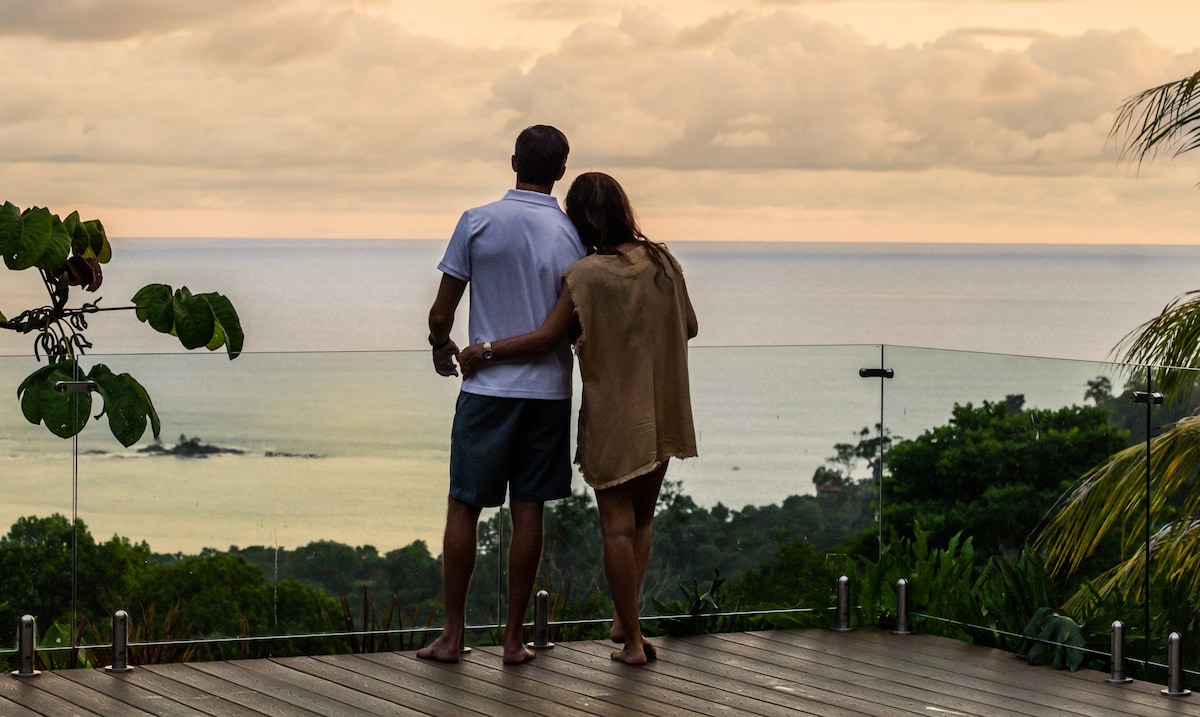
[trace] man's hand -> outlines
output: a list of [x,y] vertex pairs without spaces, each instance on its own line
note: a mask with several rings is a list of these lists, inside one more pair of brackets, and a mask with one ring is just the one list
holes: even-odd
[[464,378],[468,378],[472,376],[476,373],[482,362],[482,345],[478,344],[474,344],[459,352],[458,357],[459,366],[462,368]]
[[450,377],[455,377],[459,375],[457,367],[454,361],[458,356],[459,353],[456,345],[451,339],[443,346],[432,350],[433,363],[436,371],[439,375]]

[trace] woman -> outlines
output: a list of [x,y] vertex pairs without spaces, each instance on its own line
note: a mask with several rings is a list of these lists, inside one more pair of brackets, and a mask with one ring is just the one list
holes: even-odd
[[669,459],[696,456],[687,362],[687,342],[699,329],[679,264],[664,246],[649,241],[638,228],[629,200],[617,181],[605,174],[593,172],[578,176],[566,194],[566,211],[590,254],[567,270],[557,304],[538,331],[515,337],[471,345],[458,355],[465,376],[484,369],[489,362],[520,359],[549,350],[564,332],[573,331],[583,384],[576,461],[587,483],[595,489],[603,537],[605,569],[616,613],[610,637],[624,646],[611,654],[614,660],[640,665],[657,656],[655,649],[641,634],[638,601],[651,549],[653,516]]

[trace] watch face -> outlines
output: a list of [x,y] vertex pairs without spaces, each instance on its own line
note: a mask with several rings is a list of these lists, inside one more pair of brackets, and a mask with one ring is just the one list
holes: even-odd
[[491,349],[485,349],[482,353],[483,358],[486,360],[491,360],[494,355],[494,351]]

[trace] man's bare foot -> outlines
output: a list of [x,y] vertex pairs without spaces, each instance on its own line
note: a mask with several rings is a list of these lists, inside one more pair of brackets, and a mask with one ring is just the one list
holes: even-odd
[[648,641],[643,641],[643,651],[648,662],[649,661],[653,661],[657,659],[658,655],[656,647]]
[[511,650],[506,646],[503,652],[503,663],[507,665],[518,665],[533,660],[537,653],[521,644],[518,650]]
[[443,635],[430,645],[421,649],[416,652],[417,658],[424,659],[445,663],[458,663],[460,655],[458,640],[448,640]]
[[649,644],[645,642],[640,649],[627,643],[623,649],[612,652],[610,656],[612,660],[619,661],[629,665],[645,665],[649,660],[648,654],[645,645]]

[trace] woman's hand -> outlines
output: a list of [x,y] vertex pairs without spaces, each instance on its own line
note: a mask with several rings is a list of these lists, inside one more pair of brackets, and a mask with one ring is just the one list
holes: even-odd
[[481,344],[473,344],[459,351],[457,358],[464,378],[468,378],[474,375],[483,361]]

